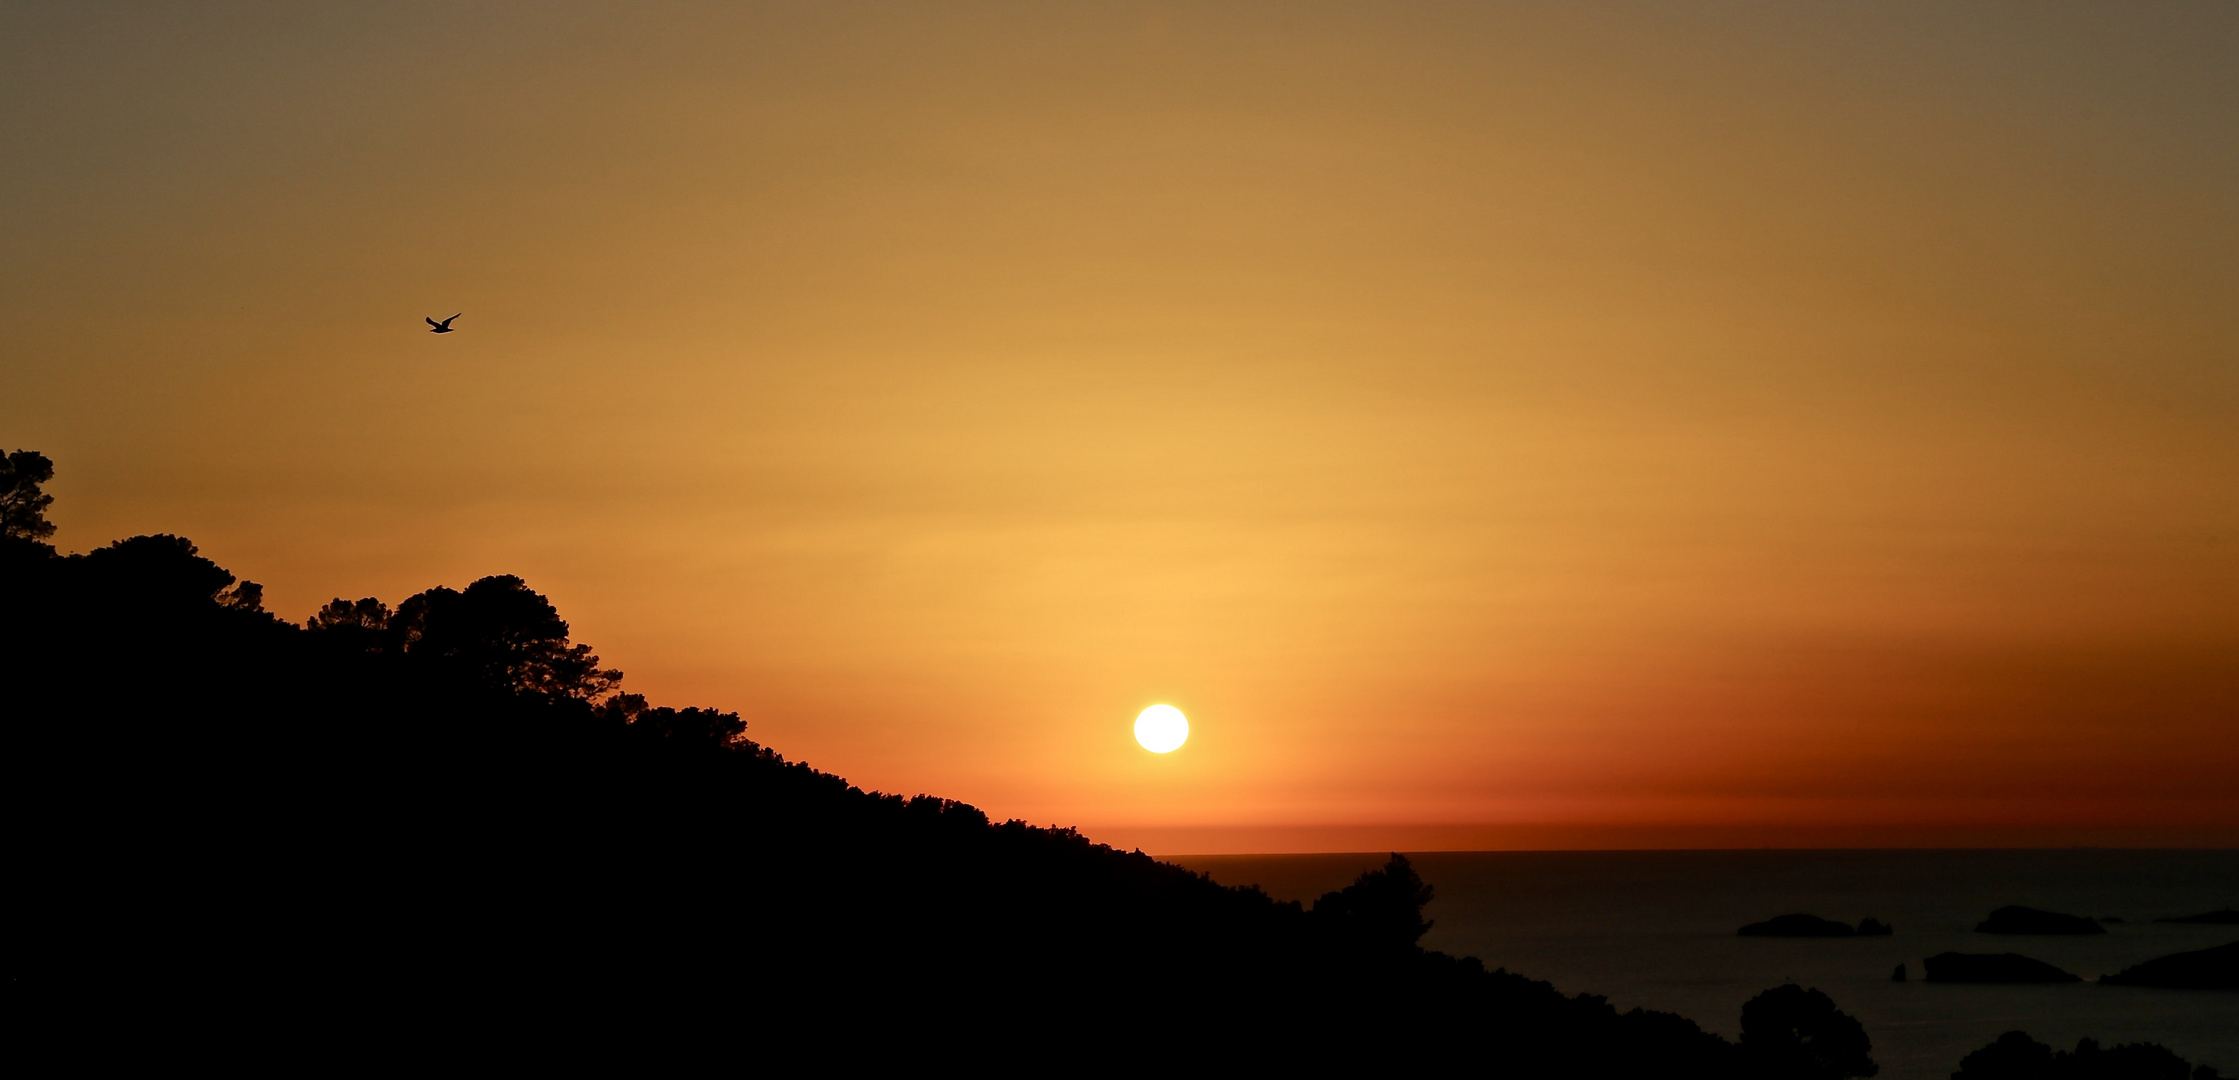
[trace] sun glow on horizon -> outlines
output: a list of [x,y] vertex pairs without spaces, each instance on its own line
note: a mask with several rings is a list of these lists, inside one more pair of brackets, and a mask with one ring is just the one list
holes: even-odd
[[[1094,5],[698,5],[533,21],[498,5],[453,8],[436,36],[404,5],[353,5],[347,18],[270,19],[255,8],[0,7],[4,111],[1,448],[47,454],[61,551],[169,532],[260,588],[264,609],[299,621],[340,595],[395,603],[435,586],[516,574],[650,702],[738,711],[756,742],[869,790],[928,792],[1160,853],[1638,847],[2239,845],[2239,356],[2238,4],[2129,9],[1942,5],[1701,7],[1622,0],[1613,5]],[[1109,724],[1131,701],[1177,728],[1134,758]],[[1213,741],[1193,749],[1192,718],[1152,694],[1215,710]]]
[[1134,726],[1135,738],[1144,749],[1157,754],[1171,753],[1185,743],[1189,734],[1189,725],[1185,716],[1177,709],[1169,705],[1159,704],[1144,709],[1137,717]]

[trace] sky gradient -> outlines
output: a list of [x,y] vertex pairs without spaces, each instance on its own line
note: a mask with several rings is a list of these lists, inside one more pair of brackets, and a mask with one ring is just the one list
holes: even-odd
[[[1311,4],[1257,5],[9,6],[0,10],[0,445],[49,453],[64,551],[150,530],[184,533],[296,620],[324,602],[520,573],[655,701],[740,709],[754,738],[874,789],[937,793],[1151,852],[1863,844],[2239,844],[2239,281],[2239,4]],[[1157,701],[1190,715],[1192,741],[1163,758],[1136,748],[1129,725]]]

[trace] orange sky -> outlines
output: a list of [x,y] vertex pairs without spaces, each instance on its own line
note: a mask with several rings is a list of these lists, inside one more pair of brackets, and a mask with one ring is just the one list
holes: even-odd
[[[743,710],[757,739],[872,788],[935,792],[1152,851],[1886,843],[2239,843],[2239,287],[2239,5],[1302,5],[1254,5],[10,6],[0,11],[0,443],[55,457],[58,544],[79,551],[136,531],[184,532],[295,619],[323,602],[520,572],[642,693]],[[1136,749],[1128,725],[1153,701],[1190,714],[1192,742],[1167,758]],[[419,319],[458,312],[460,334],[429,336]]]

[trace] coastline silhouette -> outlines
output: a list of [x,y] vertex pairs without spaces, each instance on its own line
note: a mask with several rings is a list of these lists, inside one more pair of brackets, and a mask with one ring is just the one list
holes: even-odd
[[2010,905],[1995,910],[1974,928],[1979,933],[2018,935],[2075,935],[2103,934],[2107,931],[2098,920],[2089,917],[2042,911],[2018,905]]
[[2082,981],[2079,977],[2047,963],[2015,953],[1985,954],[1969,954],[1946,952],[1925,958],[1923,962],[1924,979],[1929,982],[1976,983],[2061,983]]
[[2239,911],[2229,907],[2189,916],[2156,918],[2152,921],[2158,923],[2183,924],[2239,925]]
[[1309,904],[1285,902],[1059,828],[1004,821],[950,798],[870,792],[755,743],[737,712],[650,704],[581,642],[549,600],[509,574],[431,588],[397,602],[336,598],[298,626],[263,609],[263,593],[173,534],[141,535],[68,556],[45,543],[52,462],[18,450],[0,479],[0,587],[12,605],[0,642],[21,675],[8,725],[12,807],[22,825],[17,986],[28,1026],[98,1045],[122,1023],[149,1046],[181,1041],[285,1061],[301,1047],[358,1047],[360,1060],[402,1063],[467,1046],[525,1061],[705,1062],[784,1053],[868,1065],[1072,1072],[1135,1068],[1332,1071],[1394,1064],[1554,1077],[1850,1078],[1876,1075],[1868,1033],[1820,990],[1783,984],[1748,1000],[1734,1042],[1672,1013],[1615,1009],[1604,999],[1421,947],[1435,893],[1401,854]]
[[1737,936],[1760,937],[1832,937],[1887,936],[1893,934],[1893,928],[1873,917],[1864,918],[1857,926],[1804,913],[1793,913],[1742,926],[1737,932]]
[[2220,946],[2172,954],[2149,960],[2101,977],[2098,981],[2103,984],[2139,986],[2180,989],[2239,990],[2239,941]]

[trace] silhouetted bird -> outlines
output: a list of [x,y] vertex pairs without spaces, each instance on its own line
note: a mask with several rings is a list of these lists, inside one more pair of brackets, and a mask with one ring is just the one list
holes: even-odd
[[462,312],[439,322],[430,317],[426,317],[426,320],[432,328],[431,333],[441,334],[453,332],[450,322],[461,316]]

